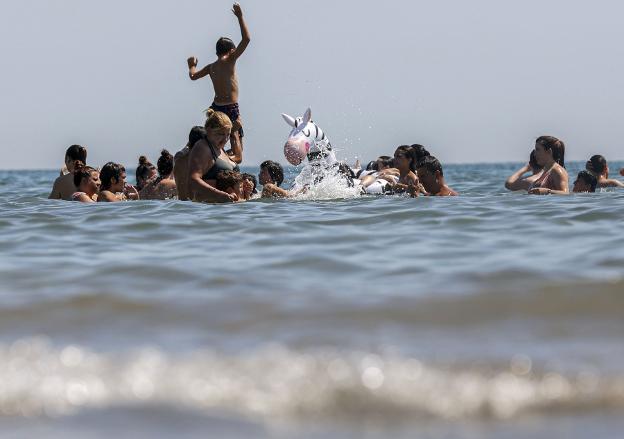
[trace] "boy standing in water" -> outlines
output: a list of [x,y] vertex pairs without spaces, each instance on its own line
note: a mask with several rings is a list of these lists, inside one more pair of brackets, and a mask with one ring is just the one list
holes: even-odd
[[243,147],[242,143],[243,131],[238,102],[238,80],[236,72],[236,62],[250,43],[250,35],[243,17],[243,13],[239,3],[234,3],[232,11],[239,21],[242,39],[237,47],[231,39],[223,37],[218,40],[216,47],[217,61],[197,71],[198,59],[193,56],[188,59],[189,75],[191,80],[195,81],[209,75],[212,81],[215,92],[214,101],[210,108],[225,113],[233,123],[233,127],[230,139],[231,146],[230,157],[237,164],[242,162]]

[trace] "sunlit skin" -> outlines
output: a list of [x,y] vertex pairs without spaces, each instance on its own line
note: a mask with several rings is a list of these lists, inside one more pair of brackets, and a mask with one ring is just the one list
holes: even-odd
[[129,199],[139,199],[138,191],[132,185],[127,185],[126,180],[127,176],[125,171],[120,174],[119,180],[113,177],[109,189],[103,190],[99,193],[98,202],[116,202],[125,201]]
[[214,166],[215,162],[210,145],[212,145],[219,158],[229,162],[229,156],[225,153],[224,148],[230,137],[230,129],[207,130],[206,139],[199,140],[190,152],[188,166],[188,186],[191,199],[195,201],[223,203],[236,201],[236,196],[216,189],[214,180],[204,181],[203,176]]
[[252,181],[246,178],[245,178],[242,183],[242,194],[244,199],[247,200],[251,199],[252,195],[253,195],[254,185]]
[[406,155],[404,151],[397,149],[394,154],[394,158],[393,162],[395,167],[399,172],[399,181],[393,185],[393,190],[396,192],[408,192],[415,197],[421,192],[419,186],[420,184],[418,176],[411,170],[410,166],[413,159]]
[[456,196],[459,194],[446,184],[443,176],[439,171],[435,171],[435,173],[431,173],[428,169],[424,167],[417,168],[418,179],[423,186],[428,195],[437,196]]
[[[609,168],[610,167],[606,166],[605,170],[600,173],[593,172],[593,170],[588,168],[587,170],[594,175],[597,179],[598,183],[597,182],[598,187],[604,188],[611,187],[624,187],[624,183],[623,183],[618,180],[609,178]],[[619,171],[622,173],[622,170]]]
[[[543,169],[536,170],[531,167],[530,163],[528,163],[523,167],[521,168],[513,174],[506,180],[505,185],[506,189],[513,191],[517,191],[521,190],[528,191],[533,183],[541,177]],[[530,171],[531,175],[525,177],[525,174],[529,173]]]
[[544,168],[540,177],[540,178],[549,173],[549,177],[545,178],[540,187],[536,187],[529,190],[529,194],[538,195],[559,194],[561,195],[569,193],[568,180],[568,172],[554,160],[552,151],[545,148],[541,144],[537,143],[535,147],[535,155],[537,163]]
[[288,191],[279,187],[273,180],[267,168],[261,167],[259,172],[258,179],[259,183],[263,186],[261,197],[264,198],[285,198],[289,197],[293,195]]
[[69,157],[65,156],[65,169],[61,170],[61,174],[55,181],[51,192],[48,198],[51,199],[56,199],[71,200],[74,192],[76,192],[76,188],[74,184],[74,179],[73,174],[75,170],[74,165],[75,161]]
[[89,174],[89,178],[83,178],[80,184],[77,188],[77,192],[83,192],[78,196],[73,200],[88,203],[92,203],[97,201],[99,192],[101,186],[100,175],[98,171],[93,171]]
[[[227,105],[238,103],[239,91],[238,78],[236,72],[236,63],[238,59],[245,51],[251,40],[249,31],[245,22],[242,9],[238,3],[234,3],[232,10],[233,14],[238,18],[241,35],[241,42],[227,53],[220,56],[215,62],[204,67],[198,71],[197,69],[198,61],[197,57],[193,56],[189,57],[187,61],[189,69],[189,78],[194,81],[202,78],[206,76],[210,76],[215,91],[214,104],[219,105]],[[236,163],[242,163],[243,146],[238,131],[242,125],[240,118],[232,122],[234,123],[234,128],[231,134],[231,159]]]

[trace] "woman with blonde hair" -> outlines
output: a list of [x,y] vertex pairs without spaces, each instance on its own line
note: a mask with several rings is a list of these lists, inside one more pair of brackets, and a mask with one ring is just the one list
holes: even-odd
[[217,189],[216,184],[217,175],[222,171],[233,171],[237,165],[232,161],[223,149],[229,140],[233,125],[228,116],[221,112],[209,108],[206,112],[207,119],[205,125],[206,133],[205,137],[196,143],[191,150],[189,155],[187,179],[191,200],[195,201],[220,203],[236,201],[236,196]]

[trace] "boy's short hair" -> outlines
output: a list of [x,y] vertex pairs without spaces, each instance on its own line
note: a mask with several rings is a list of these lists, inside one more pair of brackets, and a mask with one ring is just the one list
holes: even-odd
[[283,182],[284,178],[283,169],[281,165],[275,161],[267,160],[260,165],[260,169],[266,168],[271,178],[276,185],[280,187]]
[[216,188],[221,191],[225,191],[236,186],[236,185],[241,183],[243,179],[242,175],[238,171],[225,170],[218,173],[216,179]]
[[86,163],[87,155],[87,150],[83,146],[77,145],[71,145],[66,151],[65,157],[69,159],[74,161],[79,160],[84,163]]
[[437,171],[439,171],[441,176],[443,176],[443,172],[442,165],[436,157],[432,156],[426,156],[420,160],[417,164],[417,168],[424,168],[433,175]]
[[590,192],[595,192],[597,185],[597,179],[594,175],[587,171],[580,171],[577,176],[577,180],[583,180],[586,184],[590,186],[591,189]]
[[217,41],[216,46],[216,54],[217,56],[221,56],[226,54],[230,52],[232,49],[236,49],[236,45],[235,44],[231,39],[226,37],[222,37]]

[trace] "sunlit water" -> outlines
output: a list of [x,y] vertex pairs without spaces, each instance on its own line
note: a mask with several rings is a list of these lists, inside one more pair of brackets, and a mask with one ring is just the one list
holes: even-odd
[[[535,197],[505,191],[501,184],[517,164],[447,166],[448,182],[462,194],[456,198],[353,197],[333,199],[328,187],[294,201],[257,201],[234,205],[206,205],[174,201],[92,205],[46,200],[55,171],[0,172],[0,434],[21,437],[425,437],[438,438],[619,437],[624,425],[624,267],[624,190],[562,197]],[[569,166],[574,177],[579,163]]]

